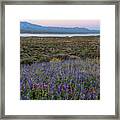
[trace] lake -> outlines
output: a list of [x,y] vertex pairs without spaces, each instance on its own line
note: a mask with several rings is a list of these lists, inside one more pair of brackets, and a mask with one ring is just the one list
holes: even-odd
[[28,37],[32,36],[39,37],[67,37],[80,36],[97,36],[101,34],[20,34],[21,37]]

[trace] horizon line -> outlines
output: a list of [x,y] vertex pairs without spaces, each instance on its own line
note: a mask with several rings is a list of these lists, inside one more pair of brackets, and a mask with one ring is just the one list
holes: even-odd
[[98,28],[97,25],[95,29],[95,27],[92,28],[88,26],[89,27],[84,26],[86,27],[82,26],[59,26],[49,25],[45,25],[34,23],[27,21],[20,21],[20,23],[24,22],[35,25],[40,26],[49,27],[53,27],[57,28],[55,27],[64,28],[83,28],[91,30],[100,30],[100,25]]

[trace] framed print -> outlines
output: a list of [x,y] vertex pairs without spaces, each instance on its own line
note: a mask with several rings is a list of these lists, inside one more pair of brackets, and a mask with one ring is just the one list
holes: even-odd
[[1,17],[2,21],[1,28],[2,29],[1,36],[1,72],[1,118],[6,119],[58,119],[99,119],[119,119],[119,91],[118,93],[119,85],[118,63],[119,51],[119,2],[115,1],[49,1],[15,1],[17,2],[9,1],[10,2],[4,1],[2,4],[2,12]]

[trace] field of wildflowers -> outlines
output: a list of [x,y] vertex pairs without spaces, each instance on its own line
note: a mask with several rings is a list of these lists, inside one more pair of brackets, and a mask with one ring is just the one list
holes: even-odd
[[[77,39],[69,39],[59,40],[58,45],[59,43],[59,47],[56,47],[56,41],[51,39],[51,37],[49,41],[44,38],[40,39],[36,38],[22,38],[21,41],[21,52],[20,79],[20,99],[23,100],[99,100],[100,98],[100,73],[99,52],[99,37],[97,38],[90,38],[88,37],[81,40]],[[56,52],[55,48],[56,50],[57,48],[57,54]],[[36,55],[34,54],[32,53],[36,53]],[[78,44],[75,43],[77,42]],[[82,44],[83,46],[80,45]],[[68,46],[70,47],[65,47]],[[30,51],[33,50],[35,51]]]

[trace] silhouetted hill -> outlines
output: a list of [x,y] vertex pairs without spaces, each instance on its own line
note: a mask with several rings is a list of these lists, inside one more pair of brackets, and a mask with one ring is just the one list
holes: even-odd
[[20,22],[20,33],[29,33],[42,34],[46,34],[44,33],[49,34],[98,34],[101,32],[98,30],[90,30],[86,28],[72,27],[74,28],[59,27],[51,27],[38,25],[29,23],[30,22]]

